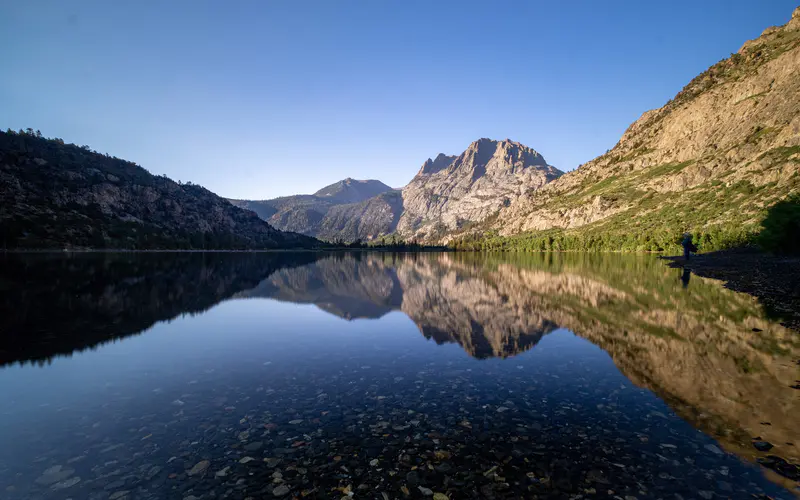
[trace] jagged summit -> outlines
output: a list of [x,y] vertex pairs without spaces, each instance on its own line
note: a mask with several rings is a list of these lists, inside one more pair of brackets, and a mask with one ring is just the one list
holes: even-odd
[[442,170],[451,164],[456,157],[457,156],[450,156],[440,153],[432,161],[429,157],[423,164],[417,175],[422,175],[433,174]]
[[403,190],[403,214],[396,229],[403,237],[435,240],[448,231],[462,227],[466,224],[482,221],[519,197],[537,189],[560,176],[562,172],[548,164],[543,156],[533,149],[515,141],[483,138],[471,143],[463,153],[454,157],[439,154],[435,160],[425,162],[417,175]]

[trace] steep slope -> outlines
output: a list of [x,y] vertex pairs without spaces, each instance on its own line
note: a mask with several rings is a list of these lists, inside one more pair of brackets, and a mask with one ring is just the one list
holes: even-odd
[[481,139],[472,143],[465,152],[456,157],[439,156],[435,159],[426,161],[415,177],[403,190],[403,201],[404,211],[397,225],[397,232],[405,238],[436,239],[448,231],[460,228],[470,223],[481,222],[520,197],[538,189],[560,176],[562,172],[547,164],[543,156],[531,148],[510,140],[496,141],[488,139]]
[[282,197],[262,201],[229,199],[234,205],[254,211],[262,218],[280,230],[296,232],[316,237],[326,225],[322,221],[333,207],[349,204],[360,203],[386,192],[391,192],[392,188],[377,180],[359,180],[348,178],[325,187],[311,195],[299,195]]
[[32,133],[0,133],[0,244],[5,248],[119,248],[151,249],[162,248],[251,248],[308,247],[318,243],[312,238],[276,230],[253,213],[233,206],[224,199],[198,185],[177,183],[163,176],[155,176],[136,164],[91,151],[87,146],[80,147],[55,139],[47,139]]
[[344,241],[367,240],[372,240],[384,235],[394,232],[403,209],[403,199],[400,191],[390,191],[359,203],[334,206],[327,213],[321,222],[317,236],[322,239],[332,241],[340,239]]
[[[614,149],[556,180],[542,189],[511,204],[481,230],[494,230],[502,236],[544,230],[548,233],[529,234],[511,241],[482,236],[483,246],[545,247],[549,245],[580,248],[593,247],[640,249],[669,249],[682,231],[692,230],[706,249],[719,248],[745,240],[756,230],[768,207],[800,187],[800,9],[796,10],[787,26],[767,28],[759,38],[748,42],[738,51],[692,80],[674,99],[661,108],[647,112],[630,126]],[[451,238],[468,247],[474,238],[464,234]]]

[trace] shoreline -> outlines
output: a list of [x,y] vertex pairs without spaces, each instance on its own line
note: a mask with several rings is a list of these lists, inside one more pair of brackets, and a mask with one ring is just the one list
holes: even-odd
[[768,315],[779,321],[782,325],[800,333],[800,257],[769,254],[753,249],[737,249],[720,251],[693,255],[688,262],[681,256],[665,256],[660,258],[669,262],[669,267],[680,269],[687,269],[697,276],[720,280],[727,289],[751,295],[763,305]]

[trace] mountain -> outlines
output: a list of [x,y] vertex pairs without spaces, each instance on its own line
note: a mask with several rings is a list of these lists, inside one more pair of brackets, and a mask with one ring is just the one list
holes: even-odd
[[56,139],[47,139],[30,131],[26,132],[0,132],[0,244],[5,248],[94,248],[173,249],[199,248],[248,249],[315,246],[318,242],[305,236],[276,230],[253,213],[233,206],[224,199],[198,185],[177,183],[164,176],[155,176],[134,163],[91,151],[88,146],[79,147]]
[[437,239],[446,232],[463,227],[468,224],[483,221],[519,198],[526,196],[562,175],[561,171],[547,164],[543,156],[531,148],[510,140],[496,141],[488,139],[481,139],[474,142],[458,157],[449,157],[441,154],[434,159],[426,161],[411,182],[403,188],[403,213],[397,225],[397,233],[406,238]]
[[787,25],[765,29],[761,36],[744,44],[738,51],[697,76],[664,107],[646,112],[632,124],[612,150],[568,173],[529,196],[519,197],[487,224],[447,237],[457,246],[491,248],[507,247],[526,248],[587,248],[664,250],[676,247],[675,240],[683,231],[690,230],[705,249],[720,248],[745,241],[759,230],[759,224],[773,204],[800,189],[800,11],[798,7]]
[[378,180],[356,180],[351,178],[347,178],[323,188],[314,193],[314,196],[328,200],[336,204],[357,203],[373,197],[393,189]]
[[231,200],[235,205],[252,210],[279,229],[295,231],[332,241],[373,240],[393,233],[406,240],[418,239],[432,241],[451,231],[483,221],[505,206],[562,175],[561,171],[547,164],[543,156],[531,148],[510,140],[497,141],[488,139],[481,139],[472,143],[462,154],[455,156],[441,154],[425,162],[410,183],[399,192],[377,181],[360,181],[346,179],[323,189],[312,195],[299,195],[263,201]]
[[403,200],[401,191],[393,190],[361,202],[335,206],[331,208],[321,222],[317,236],[322,239],[330,241],[339,240],[347,241],[364,240],[372,240],[395,231],[403,209]]
[[330,227],[331,223],[323,222],[330,209],[342,205],[357,204],[384,193],[393,192],[392,188],[377,180],[359,180],[348,178],[325,187],[311,195],[297,195],[259,201],[230,199],[231,203],[239,207],[254,211],[260,217],[279,229],[286,231],[292,231],[312,236],[318,235],[326,227]]

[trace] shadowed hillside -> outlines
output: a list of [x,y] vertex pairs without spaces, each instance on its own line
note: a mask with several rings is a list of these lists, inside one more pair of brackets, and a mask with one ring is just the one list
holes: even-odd
[[0,132],[0,247],[34,249],[49,248],[174,249],[255,249],[311,247],[319,243],[312,238],[276,230],[252,212],[238,208],[204,188],[190,183],[182,184],[163,176],[156,176],[134,163],[92,151],[88,147],[65,144],[61,139],[47,139],[29,130],[21,133]]

